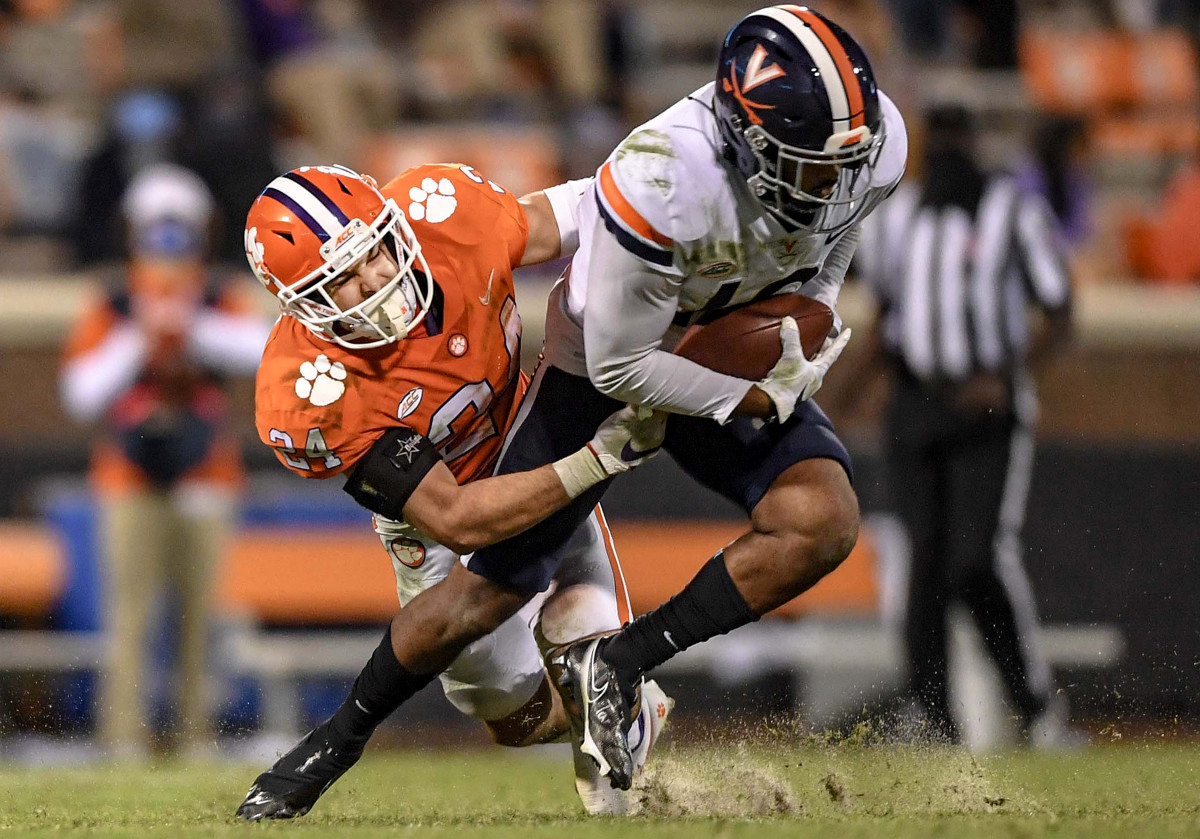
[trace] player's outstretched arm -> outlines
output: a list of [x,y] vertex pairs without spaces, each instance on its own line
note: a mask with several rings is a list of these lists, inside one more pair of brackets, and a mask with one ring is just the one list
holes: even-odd
[[522,532],[560,509],[590,487],[644,463],[659,450],[665,430],[665,415],[656,414],[641,418],[632,408],[625,408],[602,423],[594,438],[576,453],[535,470],[493,477],[460,485],[426,438],[403,427],[385,434],[354,471],[346,485],[346,491],[371,511],[409,523],[459,554],[468,553]]
[[570,181],[520,197],[519,202],[525,212],[528,225],[528,238],[520,265],[534,264],[573,254],[579,243],[577,215],[577,208],[586,190],[594,178],[588,178]]

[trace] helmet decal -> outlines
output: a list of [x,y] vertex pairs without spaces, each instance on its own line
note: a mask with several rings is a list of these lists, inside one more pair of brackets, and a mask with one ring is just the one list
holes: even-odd
[[811,57],[818,70],[830,102],[833,119],[838,130],[845,130],[863,125],[864,109],[862,93],[851,62],[845,48],[822,17],[803,6],[788,5],[760,10],[754,14],[769,17],[786,27],[798,40]]
[[762,119],[755,111],[759,109],[773,110],[776,106],[750,101],[744,96],[748,91],[772,79],[785,75],[785,71],[777,64],[773,64],[765,69],[762,65],[767,56],[767,50],[760,44],[758,44],[747,65],[740,88],[736,76],[736,63],[731,63],[729,74],[729,78],[723,80],[722,85],[725,91],[731,94],[743,108],[749,121],[753,124],[762,124]]
[[273,278],[264,261],[265,251],[264,247],[258,240],[256,227],[250,227],[245,230],[244,237],[244,245],[246,254],[256,278],[270,291]]
[[785,75],[785,71],[777,64],[764,67],[763,65],[768,56],[766,49],[760,43],[756,48],[749,61],[743,78],[742,93],[748,92],[759,85],[778,77]]
[[268,187],[262,195],[277,200],[294,213],[315,234],[323,241],[335,236],[349,223],[349,219],[333,200],[307,178],[294,170],[276,178]]

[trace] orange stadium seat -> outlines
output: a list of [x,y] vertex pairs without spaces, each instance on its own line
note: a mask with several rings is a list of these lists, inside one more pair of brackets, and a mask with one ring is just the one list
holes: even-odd
[[1127,257],[1134,274],[1144,279],[1172,283],[1192,283],[1200,281],[1200,239],[1194,234],[1200,219],[1200,170],[1193,168],[1178,173],[1160,202],[1157,212],[1153,216],[1135,215],[1125,218],[1122,230]]
[[[740,521],[617,521],[610,524],[625,575],[634,613],[640,614],[656,607],[676,593],[691,579],[707,557],[745,532],[746,524]],[[772,613],[776,616],[793,618],[816,613],[833,613],[874,614],[877,610],[878,595],[875,572],[875,553],[868,533],[864,530],[854,551],[838,570],[820,582],[816,587]]]
[[1098,158],[1119,161],[1132,158],[1152,162],[1179,155],[1189,155],[1200,146],[1200,60],[1192,43],[1180,30],[1162,30],[1136,35],[1112,31],[1066,33],[1034,28],[1023,34],[1021,52],[1021,70],[1033,102],[1046,111],[1078,114],[1088,121],[1093,148]]
[[1133,36],[1117,32],[1067,33],[1034,28],[1026,32],[1021,43],[1021,71],[1031,95],[1037,105],[1047,110],[1088,114],[1122,108],[1194,105],[1200,92],[1200,69],[1194,47],[1182,32],[1165,30]]
[[1092,140],[1098,153],[1103,156],[1112,158],[1129,157],[1157,157],[1165,155],[1188,155],[1200,146],[1200,117],[1193,113],[1174,113],[1131,116],[1115,115],[1096,117],[1092,129]]
[[1079,113],[1131,103],[1136,99],[1136,91],[1129,70],[1132,52],[1131,42],[1123,36],[1112,33],[1067,33],[1042,29],[1030,29],[1022,37],[1020,62],[1022,74],[1032,97],[1038,106],[1049,111]]
[[267,623],[289,624],[383,623],[393,616],[399,604],[391,564],[377,536],[366,528],[342,528],[307,531],[294,528],[255,528],[238,534],[218,576],[216,599],[222,611],[247,615]]
[[[216,601],[221,612],[249,617],[261,622],[281,625],[383,623],[395,613],[398,603],[391,565],[376,535],[362,528],[304,529],[255,527],[237,534],[217,576]],[[685,585],[707,557],[745,531],[741,521],[617,521],[612,526],[635,613],[645,612],[665,601]],[[0,524],[0,613],[22,617],[47,615],[64,591],[69,571],[61,542],[50,528],[38,525]],[[864,531],[854,552],[840,568],[811,591],[774,613],[785,618],[821,612],[875,613],[877,597],[874,551],[869,534]]]
[[68,571],[63,546],[59,538],[48,527],[16,523],[1,523],[0,528],[0,614],[26,618],[46,615],[54,606],[63,592],[67,582]]
[[1143,35],[1134,42],[1130,53],[1131,71],[1130,77],[1134,86],[1135,102],[1140,105],[1163,105],[1190,106],[1196,104],[1200,90],[1200,67],[1194,46],[1181,31],[1164,30]]
[[[217,600],[223,611],[250,616],[267,623],[288,625],[385,622],[399,606],[391,566],[376,536],[357,528],[314,531],[256,528],[239,534],[218,577]],[[706,558],[745,531],[743,521],[686,521],[652,522],[624,521],[611,524],[635,613],[646,612],[668,599],[687,583]],[[874,553],[869,536],[864,532],[855,550],[840,569],[808,593],[778,610],[775,615],[791,617],[820,612],[874,614],[877,600]]]

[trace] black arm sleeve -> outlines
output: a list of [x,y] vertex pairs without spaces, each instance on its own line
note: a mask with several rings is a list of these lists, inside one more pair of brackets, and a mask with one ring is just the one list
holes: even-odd
[[404,506],[426,475],[442,459],[429,439],[410,428],[398,427],[386,432],[361,459],[347,480],[344,490],[366,509],[395,520],[402,520]]

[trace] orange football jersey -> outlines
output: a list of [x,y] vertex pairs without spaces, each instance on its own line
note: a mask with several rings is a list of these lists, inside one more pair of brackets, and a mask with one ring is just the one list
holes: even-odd
[[398,176],[380,190],[404,209],[443,297],[442,315],[435,334],[408,337],[392,344],[365,350],[350,350],[321,338],[292,317],[280,317],[266,346],[256,381],[256,422],[259,436],[288,468],[305,477],[322,478],[350,470],[387,430],[404,425],[430,438],[460,483],[489,475],[499,455],[504,434],[515,417],[527,383],[520,369],[521,322],[516,307],[512,271],[524,254],[528,233],[526,214],[512,194],[465,166],[439,164],[415,167]]

